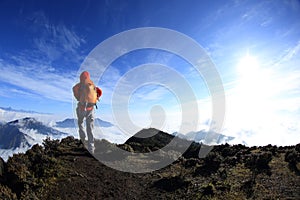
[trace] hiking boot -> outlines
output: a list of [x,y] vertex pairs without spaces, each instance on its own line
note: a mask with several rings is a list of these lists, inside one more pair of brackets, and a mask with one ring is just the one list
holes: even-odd
[[88,151],[92,154],[94,154],[95,150],[94,144],[89,144],[88,147]]
[[77,147],[79,147],[84,146],[83,142],[80,140],[77,142]]
[[85,147],[87,145],[87,141],[86,141],[83,139],[79,139],[78,143],[77,144],[78,147]]

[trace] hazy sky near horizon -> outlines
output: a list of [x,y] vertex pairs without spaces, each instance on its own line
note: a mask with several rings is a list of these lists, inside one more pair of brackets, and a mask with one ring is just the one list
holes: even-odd
[[[276,0],[272,1],[256,0],[243,0],[163,1],[157,0],[151,1],[141,0],[115,1],[77,0],[73,1],[63,0],[58,1],[32,0],[0,0],[0,106],[49,113],[66,113],[72,115],[73,111],[71,87],[78,81],[78,72],[82,63],[91,51],[102,42],[115,35],[128,30],[144,27],[158,27],[173,30],[183,34],[196,41],[206,51],[219,73],[225,90],[226,104],[225,122],[223,131],[254,144],[263,144],[269,142],[275,144],[284,144],[299,143],[300,119],[300,2],[296,0]],[[158,63],[173,69],[189,82],[194,92],[201,117],[199,128],[205,128],[212,112],[210,94],[203,79],[193,68],[191,64],[169,52],[150,49],[144,49],[123,55],[111,64],[105,76],[97,84],[103,88],[103,97],[100,102],[97,114],[104,119],[113,120],[111,101],[115,86],[121,78],[137,67],[149,63]],[[148,84],[142,86],[132,93],[128,107],[131,119],[138,122],[142,126],[149,126],[152,107],[159,111],[163,106],[167,121],[165,125],[167,130],[175,130],[181,119],[181,108],[175,95],[162,85]],[[154,73],[150,73],[157,81],[166,79],[166,75],[158,72]],[[125,83],[131,80],[122,79]]]

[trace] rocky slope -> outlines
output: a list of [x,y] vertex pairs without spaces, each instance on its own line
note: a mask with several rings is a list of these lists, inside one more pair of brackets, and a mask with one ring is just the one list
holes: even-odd
[[[71,137],[60,140],[45,140],[43,146],[35,145],[24,154],[13,155],[6,163],[0,160],[0,199],[275,199],[300,199],[300,144],[295,146],[279,147],[270,145],[262,147],[247,147],[243,145],[217,145],[205,158],[198,158],[198,151],[203,146],[194,142],[184,155],[170,165],[153,172],[136,174],[118,171],[108,167],[94,158],[89,153],[79,141]],[[148,152],[155,151],[175,136],[153,129],[144,129],[134,137],[130,138],[126,143],[118,147],[130,152],[142,152],[146,156]],[[96,141],[96,154],[105,154],[100,147],[107,145],[114,145],[104,140]],[[141,136],[152,135],[151,137],[141,139]],[[179,144],[184,141],[178,140]],[[153,136],[154,132],[159,133]],[[144,159],[138,157],[134,159]]]

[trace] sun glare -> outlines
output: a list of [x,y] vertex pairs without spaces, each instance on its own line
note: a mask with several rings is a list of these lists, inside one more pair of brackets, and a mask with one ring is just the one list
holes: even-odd
[[260,67],[258,60],[254,57],[247,54],[245,57],[241,58],[237,66],[237,70],[239,77],[238,76],[239,83],[239,87],[238,85],[239,90],[239,94],[247,98],[260,95],[261,89],[259,88],[264,85],[262,77],[262,70]]
[[237,67],[237,69],[240,75],[244,77],[251,77],[255,75],[259,69],[259,64],[256,58],[252,56],[248,55],[247,55],[241,59]]
[[270,99],[276,92],[276,88],[273,87],[270,71],[261,66],[258,59],[251,55],[247,55],[241,58],[236,67],[237,72],[238,76],[237,79],[238,79],[236,87],[234,89],[233,98],[231,102],[232,104],[231,111],[234,112],[241,124],[246,122],[245,126],[251,122],[255,124],[259,122],[256,120],[261,121],[270,116],[272,112],[270,109]]

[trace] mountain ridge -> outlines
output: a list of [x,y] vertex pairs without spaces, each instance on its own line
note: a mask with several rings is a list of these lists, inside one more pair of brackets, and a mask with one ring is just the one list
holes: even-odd
[[188,132],[187,134],[183,134],[178,132],[173,132],[172,135],[185,139],[190,140],[201,143],[209,144],[214,145],[218,144],[227,143],[235,139],[235,137],[231,136],[223,135],[223,134],[212,131],[200,130],[201,131],[196,131]]
[[[64,128],[70,128],[77,127],[77,119],[71,118],[67,118],[61,121],[57,121],[55,125],[55,127]],[[96,125],[94,126],[105,127],[109,127],[113,126],[113,124],[107,121],[105,121],[99,118],[95,118],[94,124]]]

